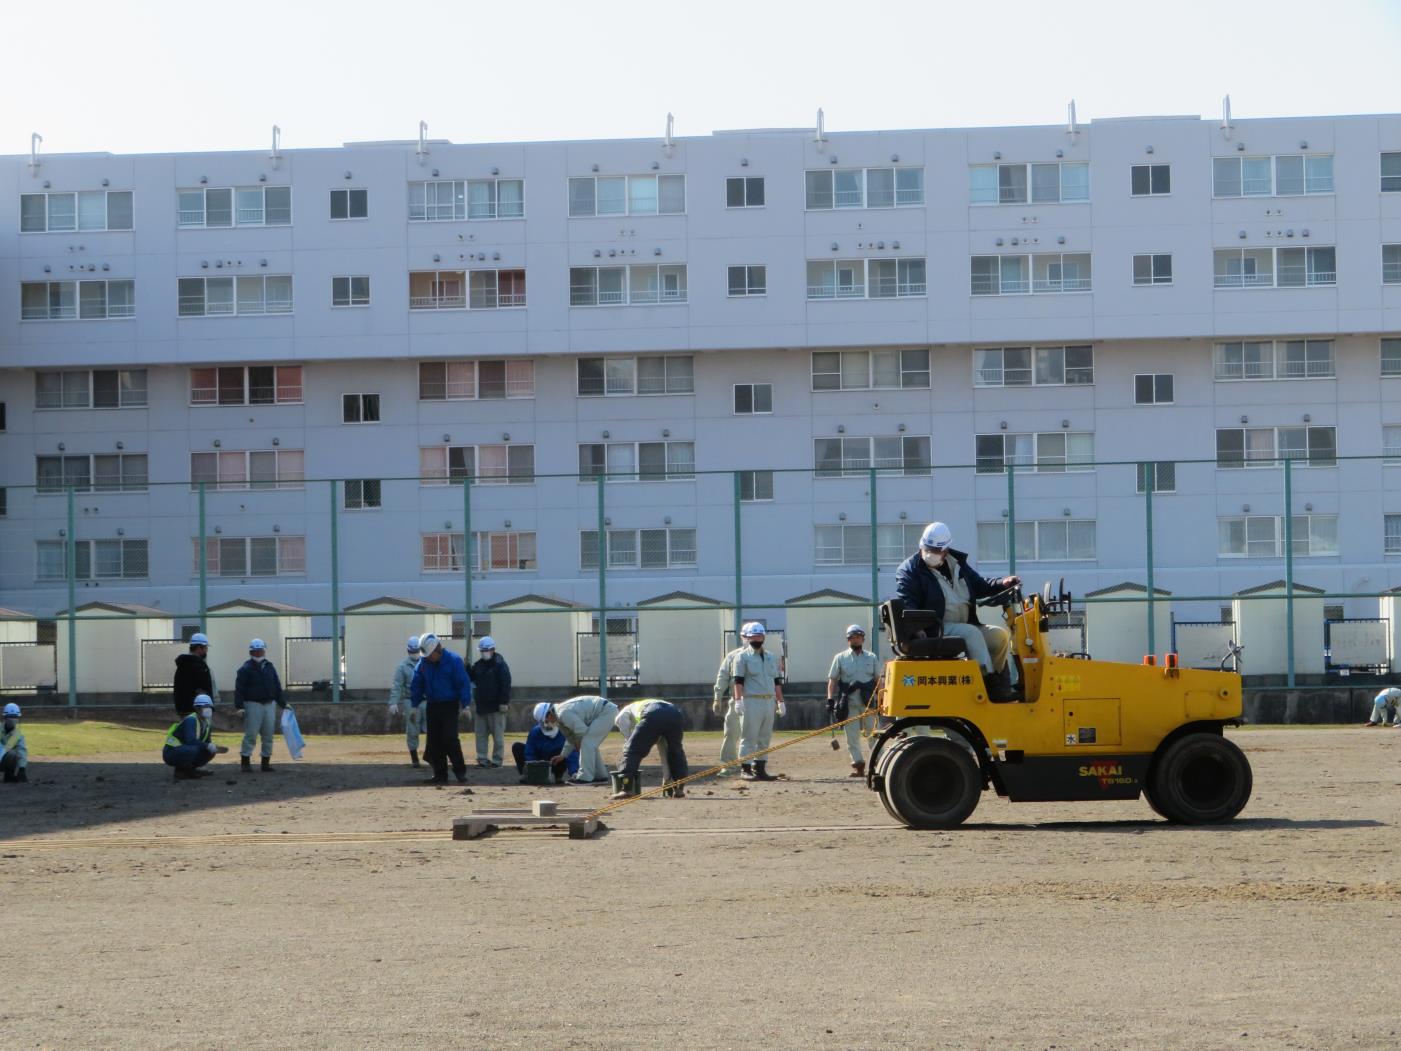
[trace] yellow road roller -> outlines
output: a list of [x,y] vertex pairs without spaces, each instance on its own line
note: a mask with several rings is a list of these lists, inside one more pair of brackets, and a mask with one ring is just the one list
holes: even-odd
[[1245,807],[1252,789],[1252,770],[1242,750],[1222,735],[1225,727],[1242,723],[1241,679],[1238,672],[1180,669],[1174,653],[1139,665],[1095,660],[1083,653],[1053,652],[1048,644],[1050,618],[1070,611],[1073,597],[1063,589],[1053,595],[1049,583],[1042,593],[1024,597],[1018,585],[979,603],[1001,607],[1021,680],[1011,700],[992,701],[978,662],[969,659],[961,639],[942,636],[936,614],[887,601],[880,612],[894,652],[872,701],[881,714],[866,779],[893,817],[914,829],[950,829],[965,822],[988,787],[1013,802],[1132,800],[1142,794],[1157,814],[1176,824],[1203,824],[1230,821]]

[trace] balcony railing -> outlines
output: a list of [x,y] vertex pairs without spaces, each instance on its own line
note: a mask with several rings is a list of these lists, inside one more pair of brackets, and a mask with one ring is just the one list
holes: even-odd
[[1215,288],[1246,288],[1273,287],[1274,283],[1273,273],[1253,274],[1225,274],[1217,273],[1215,277]]
[[526,291],[518,292],[502,292],[498,293],[498,302],[500,307],[522,307],[526,306]]
[[865,286],[861,284],[820,284],[822,285],[808,285],[808,299],[830,299],[865,298]]
[[203,210],[194,210],[182,209],[178,211],[178,225],[204,225],[205,218],[205,214]]
[[466,307],[466,298],[462,295],[431,295],[427,296],[410,296],[410,309],[415,310],[440,309],[462,309]]

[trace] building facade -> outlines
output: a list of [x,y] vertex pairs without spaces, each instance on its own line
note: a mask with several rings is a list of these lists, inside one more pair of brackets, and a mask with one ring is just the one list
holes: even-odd
[[[737,521],[745,605],[768,606],[823,588],[870,595],[873,542],[882,593],[926,520],[941,517],[986,572],[1006,571],[1012,520],[1018,570],[1032,581],[1063,576],[1077,593],[1145,577],[1147,489],[1151,489],[1155,585],[1179,595],[1226,595],[1282,577],[1288,521],[1296,579],[1335,594],[1376,593],[1401,583],[1401,115],[1215,122],[1186,117],[1099,120],[1086,125],[816,134],[812,129],[727,132],[686,139],[483,144],[365,143],[331,149],[122,156],[90,154],[0,157],[0,488],[0,604],[49,616],[66,603],[67,489],[72,486],[79,598],[136,601],[185,612],[197,609],[202,483],[208,601],[261,597],[329,609],[334,492],[339,604],[398,593],[461,608],[468,562],[477,609],[530,592],[596,603],[599,522],[605,520],[610,606],[680,590],[729,601],[735,593]],[[1173,610],[1181,618],[1215,619],[1220,603],[1202,600]],[[1289,513],[1281,463],[1292,460]]]

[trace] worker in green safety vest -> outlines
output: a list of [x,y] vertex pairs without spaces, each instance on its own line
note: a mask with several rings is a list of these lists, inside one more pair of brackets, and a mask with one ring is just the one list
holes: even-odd
[[20,727],[21,710],[18,704],[12,702],[5,704],[3,711],[3,727],[0,731],[0,772],[3,772],[3,783],[28,783],[27,764],[28,754],[24,735]]
[[212,724],[213,706],[211,698],[206,694],[199,694],[194,701],[194,711],[170,727],[162,752],[163,761],[174,769],[174,777],[178,780],[208,776],[208,772],[198,769],[212,760],[215,755],[228,752],[227,747],[212,742]]

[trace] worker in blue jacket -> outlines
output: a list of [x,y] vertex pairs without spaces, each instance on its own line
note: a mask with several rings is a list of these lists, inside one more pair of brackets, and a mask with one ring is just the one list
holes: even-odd
[[[541,702],[535,705],[533,712],[535,724],[530,730],[524,743],[516,742],[512,743],[512,751],[518,773],[522,775],[521,783],[525,783],[525,763],[532,761],[549,761],[562,753],[566,739],[561,733],[547,702]],[[555,784],[563,784],[566,776],[578,774],[579,752],[571,752],[564,764],[555,764],[552,770]]]
[[170,727],[162,752],[163,761],[174,769],[174,779],[195,779],[209,774],[199,768],[210,762],[215,755],[229,750],[224,746],[212,743],[212,699],[206,694],[199,694],[193,701],[194,711]]
[[444,784],[447,780],[447,768],[450,762],[458,783],[466,783],[466,767],[458,732],[459,714],[470,706],[472,695],[472,682],[462,658],[444,647],[436,635],[429,633],[420,639],[423,656],[415,669],[411,687],[411,703],[414,709],[426,704],[427,746],[424,757],[434,769],[429,784]]

